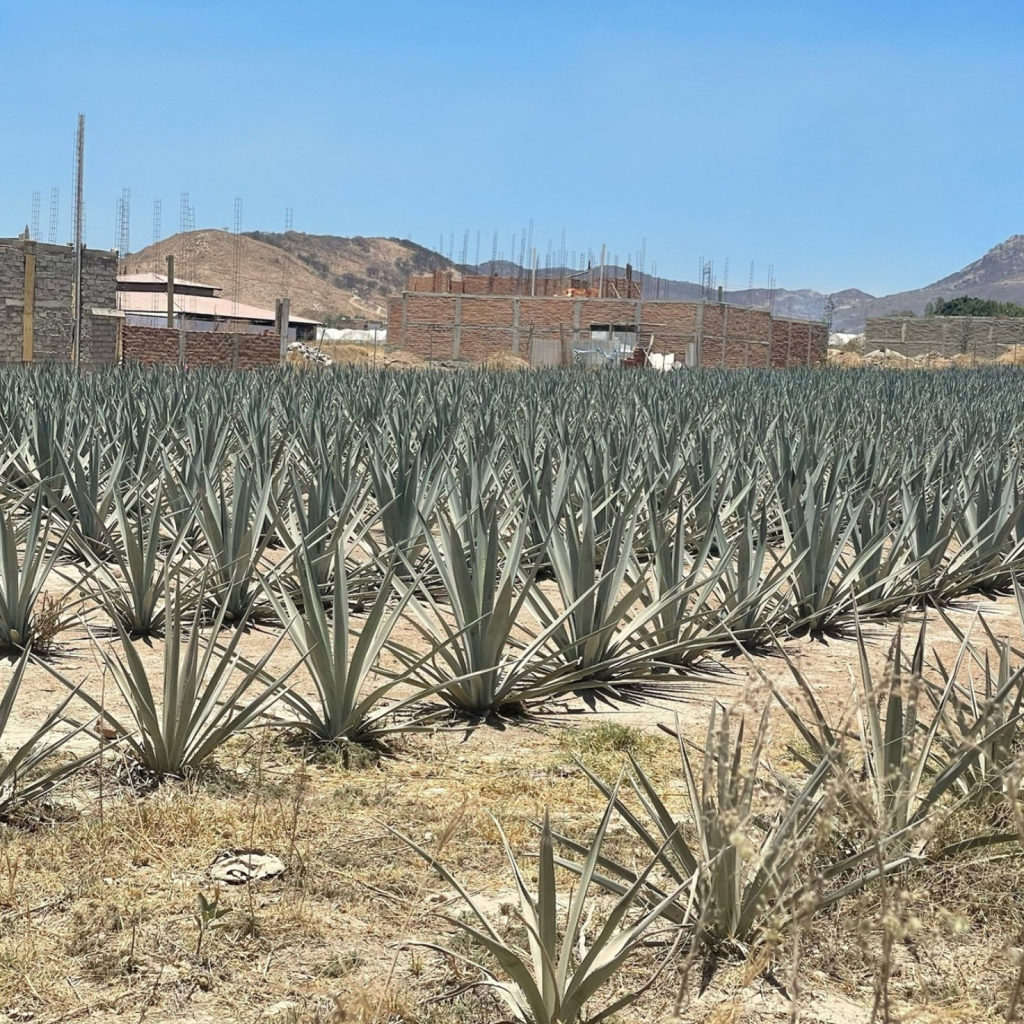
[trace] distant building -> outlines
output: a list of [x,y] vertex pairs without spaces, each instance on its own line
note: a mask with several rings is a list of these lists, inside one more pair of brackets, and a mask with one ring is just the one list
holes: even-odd
[[[222,297],[220,286],[174,279],[174,326],[179,328],[183,317],[186,331],[206,331],[236,334],[257,334],[276,329],[275,312]],[[150,327],[167,327],[167,276],[155,273],[119,275],[117,282],[117,308],[122,311],[127,325]],[[321,322],[290,314],[288,340],[315,341]]]
[[405,291],[388,302],[388,341],[391,346],[411,351],[428,360],[481,362],[492,356],[509,352],[534,366],[580,363],[595,365],[637,365],[639,352],[651,366],[669,356],[676,367],[773,368],[824,365],[827,351],[827,327],[821,323],[775,317],[770,310],[730,305],[720,301],[672,301],[645,296],[642,285],[627,266],[625,277],[608,277],[594,269],[562,279],[525,272],[518,277],[462,275],[452,271],[409,277]]

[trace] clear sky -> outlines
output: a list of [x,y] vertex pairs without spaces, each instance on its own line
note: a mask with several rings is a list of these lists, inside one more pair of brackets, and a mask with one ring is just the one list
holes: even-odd
[[647,267],[664,276],[695,279],[700,258],[713,259],[720,284],[730,258],[730,287],[746,287],[751,259],[759,286],[773,263],[778,286],[832,291],[854,286],[878,294],[924,285],[963,266],[1024,226],[1021,212],[1024,171],[1024,4],[1019,0],[800,0],[505,2],[374,0],[247,1],[0,0],[0,236],[19,233],[30,220],[33,190],[42,192],[41,235],[46,239],[50,186],[61,187],[60,242],[69,238],[73,137],[77,113],[87,114],[86,182],[87,242],[113,248],[117,197],[130,186],[132,249],[153,241],[153,199],[161,198],[163,235],[178,230],[181,191],[188,190],[198,227],[232,226],[235,196],[243,197],[242,229],[282,230],[290,206],[296,231],[401,236],[434,247],[454,233],[456,259],[468,227],[471,259],[481,231],[481,258],[489,258],[495,229],[504,253],[531,218],[542,265],[549,238],[570,252],[607,247],[623,261],[647,240]]

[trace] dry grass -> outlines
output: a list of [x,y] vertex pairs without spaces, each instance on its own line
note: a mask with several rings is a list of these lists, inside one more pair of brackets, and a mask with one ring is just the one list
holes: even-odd
[[483,368],[490,370],[506,371],[529,370],[531,364],[510,352],[495,352],[483,360],[479,365]]

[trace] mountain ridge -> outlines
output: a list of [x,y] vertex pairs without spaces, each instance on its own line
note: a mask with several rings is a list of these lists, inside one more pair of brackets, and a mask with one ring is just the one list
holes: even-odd
[[[462,269],[441,254],[410,241],[396,238],[322,235],[252,231],[238,236],[215,229],[205,229],[169,237],[125,258],[126,273],[163,272],[168,253],[178,257],[178,274],[221,286],[225,295],[232,296],[237,252],[239,301],[272,309],[276,298],[288,293],[294,313],[322,320],[332,318],[379,319],[385,315],[387,298],[401,291],[409,274]],[[834,331],[862,332],[866,318],[907,310],[921,316],[929,302],[966,295],[1024,304],[1024,234],[1014,234],[960,270],[920,288],[877,297],[853,287],[832,294]],[[773,295],[763,288],[724,292],[723,299],[734,304],[773,309],[780,316],[820,321],[828,295],[812,289],[776,289]],[[693,300],[701,296],[701,286],[695,283],[634,274],[644,285],[646,294],[668,299]],[[538,276],[567,276],[572,270],[538,270]],[[469,273],[490,271],[489,263],[464,268]],[[497,270],[530,273],[506,262]],[[606,274],[624,276],[624,268],[606,267]]]

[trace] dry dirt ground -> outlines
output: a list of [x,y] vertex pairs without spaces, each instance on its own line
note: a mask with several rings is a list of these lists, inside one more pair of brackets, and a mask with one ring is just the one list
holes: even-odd
[[[442,1024],[500,1020],[498,1004],[473,991],[455,1002],[437,998],[473,977],[471,970],[408,943],[425,939],[467,948],[438,912],[459,913],[458,901],[439,877],[389,830],[395,827],[434,853],[499,915],[514,893],[499,844],[498,822],[517,851],[535,849],[535,823],[547,808],[559,830],[581,837],[594,832],[604,801],[573,759],[612,780],[631,751],[659,784],[671,809],[683,812],[678,747],[657,725],[678,722],[687,738],[702,744],[711,702],[757,709],[765,698],[764,674],[787,688],[791,677],[784,658],[714,659],[713,670],[679,682],[679,698],[636,710],[586,710],[495,727],[452,727],[399,739],[385,758],[354,754],[348,767],[337,754],[315,750],[287,730],[257,729],[230,743],[198,776],[141,793],[133,789],[123,757],[112,749],[62,790],[51,808],[0,830],[0,1022],[349,1021]],[[892,953],[889,1020],[1000,1021],[1017,972],[1015,957],[1024,918],[1016,859],[981,857],[903,879],[887,912],[899,915],[901,939]],[[723,963],[705,994],[697,996],[699,965],[666,971],[640,1004],[614,1019],[640,1022],[669,1020],[682,990],[681,1021],[792,1021],[843,1024],[871,1020],[881,951],[878,895],[868,893],[817,919],[803,935],[779,937],[778,949],[750,962]],[[837,717],[850,702],[858,652],[854,642],[798,640],[785,645],[830,713]],[[117,708],[96,647],[111,642],[78,626],[62,634],[52,665]],[[249,886],[217,888],[207,870],[219,851],[255,848],[277,854],[288,867],[283,877]],[[66,692],[44,668],[33,666],[20,696],[12,738],[25,737]],[[1018,643],[1022,629],[1012,600],[980,603],[995,634]],[[932,652],[950,664],[959,646],[948,627],[936,618],[930,636]],[[880,673],[895,627],[885,624],[868,632],[871,663]],[[642,983],[659,959],[653,949],[610,987]],[[245,636],[243,654],[252,659],[276,641],[279,631],[258,629]],[[776,715],[770,754],[783,764],[789,729]],[[196,906],[201,894],[227,913],[201,929]],[[950,617],[968,630],[979,603],[964,602]],[[139,644],[144,659],[158,676],[163,647]],[[296,657],[286,639],[270,663],[283,671]]]

